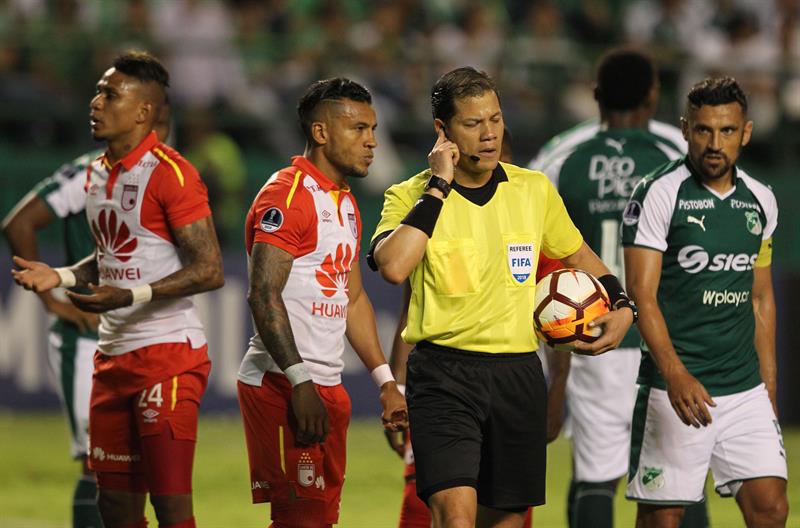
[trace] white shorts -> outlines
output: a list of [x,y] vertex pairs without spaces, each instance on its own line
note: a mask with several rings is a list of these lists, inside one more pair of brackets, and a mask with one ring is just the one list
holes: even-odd
[[627,498],[646,503],[688,504],[702,501],[707,471],[711,469],[716,490],[722,496],[731,496],[740,481],[765,477],[787,478],[787,467],[782,435],[764,384],[740,393],[712,398],[717,406],[709,408],[713,422],[706,427],[696,428],[686,425],[680,420],[670,404],[667,392],[659,389],[640,388],[634,417],[631,466],[626,494]]
[[573,480],[581,482],[606,482],[624,476],[628,470],[631,423],[636,397],[636,383],[641,355],[639,348],[624,348],[610,351],[597,357],[572,354],[571,363],[566,392],[568,414],[565,426],[565,434],[571,439],[573,458]]
[[49,364],[58,383],[61,400],[66,414],[71,436],[71,454],[75,459],[86,455],[88,451],[89,402],[92,384],[92,378],[94,367],[93,359],[97,346],[97,341],[90,339],[74,336],[68,333],[50,332],[48,352]]

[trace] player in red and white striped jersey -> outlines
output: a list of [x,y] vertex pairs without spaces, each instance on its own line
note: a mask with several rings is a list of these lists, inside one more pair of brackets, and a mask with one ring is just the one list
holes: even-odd
[[343,341],[345,335],[380,389],[384,425],[393,431],[407,427],[407,407],[381,351],[372,306],[362,287],[359,258],[362,219],[347,183],[348,177],[365,177],[374,154],[376,118],[367,89],[343,77],[313,83],[298,104],[299,119],[307,140],[306,154],[294,158],[290,166],[274,174],[260,191],[248,213],[245,226],[250,285],[248,297],[256,329],[239,371],[238,393],[244,423],[250,466],[253,503],[270,502],[273,528],[323,528],[337,523],[345,468],[346,432],[350,417],[350,399],[341,384]]
[[33,291],[45,291],[58,286],[89,286],[89,295],[66,292],[73,303],[84,311],[102,313],[90,404],[90,467],[97,472],[100,510],[106,527],[145,527],[144,506],[148,491],[161,527],[194,528],[191,486],[198,408],[210,368],[204,331],[189,296],[223,285],[222,260],[211,217],[206,188],[195,169],[174,150],[160,142],[152,129],[167,104],[168,73],[157,59],[147,53],[133,52],[119,56],[97,84],[97,93],[89,106],[93,138],[107,142],[107,152],[88,166],[86,184],[86,209],[88,222],[97,244],[97,252],[74,267],[53,269],[45,264],[14,258],[22,270],[13,272],[16,282]]

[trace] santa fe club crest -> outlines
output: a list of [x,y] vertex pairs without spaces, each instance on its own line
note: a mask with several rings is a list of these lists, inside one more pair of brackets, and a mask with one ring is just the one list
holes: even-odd
[[297,465],[297,481],[301,486],[308,487],[314,484],[315,478],[315,466],[309,454],[304,451],[301,455]]

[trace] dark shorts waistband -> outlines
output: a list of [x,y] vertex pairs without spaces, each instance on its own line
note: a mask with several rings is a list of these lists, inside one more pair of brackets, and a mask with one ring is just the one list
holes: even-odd
[[469,351],[440,345],[425,340],[418,342],[415,346],[415,351],[425,353],[427,352],[445,355],[455,359],[468,359],[480,361],[513,360],[528,360],[533,357],[537,357],[537,352],[533,351],[521,352],[508,352],[496,353]]

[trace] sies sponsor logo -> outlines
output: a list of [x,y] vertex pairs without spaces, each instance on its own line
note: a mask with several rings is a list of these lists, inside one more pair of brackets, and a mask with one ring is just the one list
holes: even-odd
[[721,271],[734,271],[739,272],[751,270],[757,258],[757,254],[748,255],[746,254],[721,253],[711,257],[701,246],[695,245],[690,245],[683,248],[679,251],[677,259],[679,264],[687,273],[694,274],[706,270],[714,272]]
[[132,236],[129,229],[124,221],[118,220],[116,211],[102,209],[96,219],[91,220],[91,228],[97,243],[100,261],[107,256],[113,257],[120,262],[126,262],[130,259],[138,244],[137,238]]
[[322,293],[327,297],[332,297],[338,293],[348,293],[348,288],[349,274],[354,255],[352,250],[349,245],[343,244],[338,244],[335,254],[328,254],[323,261],[319,269],[316,270],[316,278],[321,287]]

